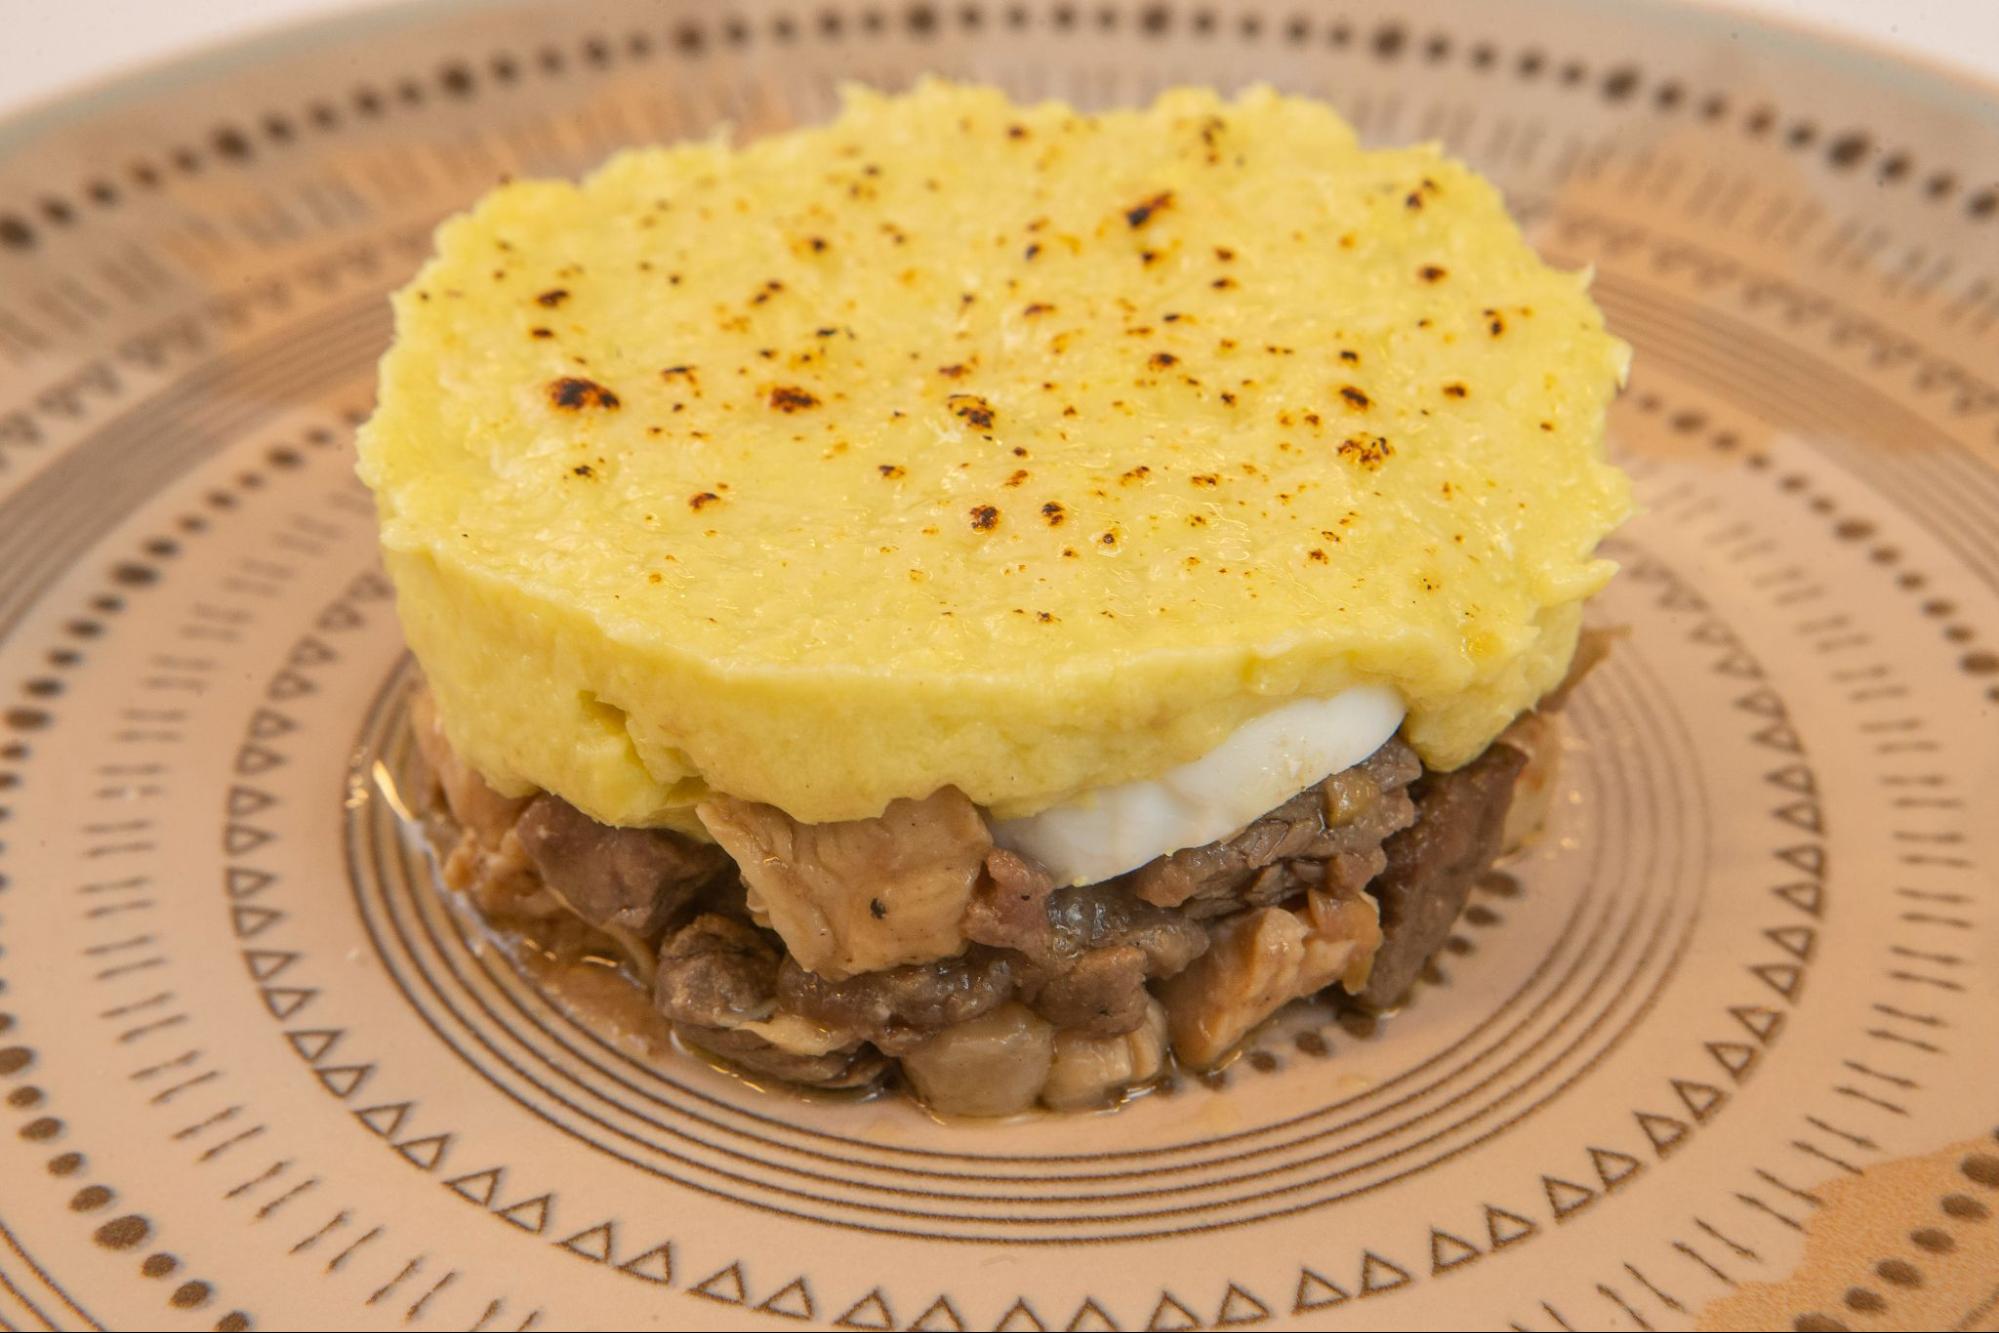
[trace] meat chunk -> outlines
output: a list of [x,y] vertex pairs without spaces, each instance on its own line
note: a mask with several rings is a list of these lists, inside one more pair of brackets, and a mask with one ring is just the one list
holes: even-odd
[[1146,1009],[1148,980],[1177,974],[1207,947],[1207,931],[1181,914],[1140,901],[1115,882],[1056,890],[1048,873],[1010,851],[996,850],[988,857],[986,878],[976,890],[965,917],[965,934],[981,943],[1018,952],[1024,960],[1017,970],[1022,994],[1036,1012],[1060,1028],[1107,1036],[1130,1032],[1142,1022]]
[[846,1090],[870,1087],[880,1082],[890,1068],[887,1058],[865,1045],[837,1048],[830,1051],[792,1050],[751,1029],[703,1028],[685,1025],[675,1028],[685,1041],[753,1074],[761,1074],[795,1085],[831,1090]]
[[513,830],[547,887],[582,920],[625,941],[643,941],[647,951],[667,925],[697,901],[705,887],[731,868],[723,850],[666,830],[601,825],[558,797],[546,794],[536,797],[520,816]]
[[1048,962],[1054,946],[1053,924],[1049,914],[1049,899],[1054,890],[1053,878],[1040,866],[1009,850],[996,848],[985,859],[985,874],[972,893],[960,923],[966,938],[998,948],[1013,949],[1038,962]]
[[737,862],[748,889],[751,911],[777,931],[800,966],[835,980],[900,965],[932,961],[958,954],[966,944],[959,923],[993,843],[981,814],[963,794],[948,787],[923,800],[896,799],[879,818],[805,825],[768,805],[717,796],[696,809],[704,825]]
[[768,935],[745,922],[717,914],[701,914],[668,937],[660,949],[654,987],[656,1005],[667,1018],[677,1024],[732,1028],[771,1017],[777,1010],[777,978],[783,955]]
[[1054,1057],[1054,1031],[1048,1023],[1020,1004],[1010,1003],[936,1034],[903,1053],[902,1067],[919,1096],[934,1109],[945,1114],[988,1117],[1015,1114],[1033,1107],[1048,1079]]
[[1143,950],[1130,944],[1093,949],[1062,970],[1049,972],[1031,972],[1023,978],[1023,993],[1036,1012],[1059,1028],[1095,1035],[1112,1036],[1130,1032],[1143,1021],[1147,1003],[1148,957]]
[[1404,789],[1422,770],[1414,752],[1399,739],[1390,739],[1364,762],[1330,777],[1265,814],[1233,837],[1157,858],[1122,881],[1143,901],[1162,907],[1179,907],[1198,917],[1223,915],[1246,905],[1270,905],[1312,887],[1344,892],[1359,888],[1382,869],[1382,841],[1412,822],[1414,810]]
[[773,938],[749,923],[716,913],[704,913],[672,933],[661,946],[654,982],[655,1005],[686,1041],[749,1070],[803,1085],[831,1088],[862,1086],[878,1080],[887,1067],[886,1060],[849,1034],[779,1010],[776,985],[783,955]]
[[1338,896],[1312,892],[1303,911],[1261,907],[1226,919],[1211,927],[1212,946],[1201,959],[1160,988],[1174,1054],[1194,1069],[1211,1067],[1233,1050],[1254,1028],[1285,1004],[1341,981],[1350,992],[1361,988],[1382,935],[1373,901],[1364,895]]
[[1426,774],[1416,785],[1417,821],[1385,844],[1387,866],[1369,888],[1380,905],[1384,941],[1360,1000],[1371,1007],[1384,1008],[1401,1001],[1425,962],[1444,942],[1477,876],[1485,871],[1499,852],[1514,785],[1527,759],[1520,750],[1497,742],[1464,767],[1451,772]]
[[1206,930],[1182,916],[1138,900],[1120,884],[1108,883],[1059,889],[1050,895],[1049,908],[1057,957],[1079,957],[1095,950],[1129,946],[1143,953],[1149,976],[1166,976],[1178,972],[1207,949]]
[[801,968],[794,960],[786,960],[776,975],[776,992],[784,1009],[834,1029],[856,1033],[891,1053],[903,1051],[943,1028],[971,1020],[1001,1005],[1012,995],[1016,981],[1007,955],[991,950],[975,950],[962,957],[930,963],[912,964],[835,981]]

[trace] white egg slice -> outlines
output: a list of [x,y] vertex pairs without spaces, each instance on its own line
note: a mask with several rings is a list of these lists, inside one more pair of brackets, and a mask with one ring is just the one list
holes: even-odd
[[1397,732],[1406,711],[1396,691],[1383,686],[1360,686],[1328,698],[1302,700],[1279,707],[1241,726],[1209,753],[1152,779],[1096,790],[1031,815],[995,823],[997,844],[1041,862],[1060,883],[1083,884],[1111,878],[1175,850],[1200,846],[1235,833],[1263,813],[1324,778],[1364,760]]

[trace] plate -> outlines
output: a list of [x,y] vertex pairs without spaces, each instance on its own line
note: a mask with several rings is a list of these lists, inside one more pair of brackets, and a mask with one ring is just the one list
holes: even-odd
[[[1197,1329],[1219,1327],[1999,1327],[1999,860],[1992,799],[1999,761],[1999,93],[1867,52],[1692,9],[1537,0],[1513,4],[847,3],[485,6],[378,10],[161,69],[0,129],[0,1214],[0,1321],[12,1327]],[[349,447],[389,330],[384,295],[425,256],[433,223],[504,176],[577,173],[621,145],[822,118],[843,79],[898,86],[927,70],[1108,106],[1184,82],[1270,82],[1330,99],[1375,142],[1434,137],[1496,177],[1553,261],[1596,268],[1595,291],[1638,358],[1612,430],[1644,510],[1614,541],[1624,571],[1600,606],[1629,636],[1578,698],[1552,835],[1482,888],[1416,999],[1376,1026],[1306,1010],[1223,1073],[1109,1115],[946,1127],[897,1102],[808,1102],[593,1037],[450,908],[394,803],[409,675]]]

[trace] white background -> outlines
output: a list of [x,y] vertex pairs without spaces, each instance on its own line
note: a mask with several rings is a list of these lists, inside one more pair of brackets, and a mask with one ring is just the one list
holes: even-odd
[[[0,0],[0,116],[128,69],[210,43],[277,26],[309,16],[368,7],[361,0]],[[1859,36],[1999,81],[1999,0],[1703,0],[1709,8],[1766,13]],[[1597,0],[1608,7],[1621,0]]]

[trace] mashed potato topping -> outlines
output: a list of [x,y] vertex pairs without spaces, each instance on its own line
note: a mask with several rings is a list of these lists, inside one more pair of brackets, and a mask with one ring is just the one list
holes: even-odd
[[1493,187],[1432,147],[1366,152],[1329,109],[1271,93],[1172,92],[1149,109],[1093,116],[934,82],[900,98],[855,92],[835,123],[734,148],[718,142],[624,153],[584,183],[512,183],[439,230],[438,255],[396,299],[397,335],[360,448],[405,626],[456,750],[505,793],[546,788],[604,823],[690,826],[692,806],[714,792],[775,805],[801,821],[852,820],[952,784],[1005,820],[1169,772],[1273,709],[1369,685],[1406,705],[1405,735],[1433,768],[1461,765],[1564,674],[1585,598],[1609,577],[1595,545],[1628,511],[1627,483],[1602,457],[1603,416],[1628,359],[1575,275],[1550,269],[1527,247]]

